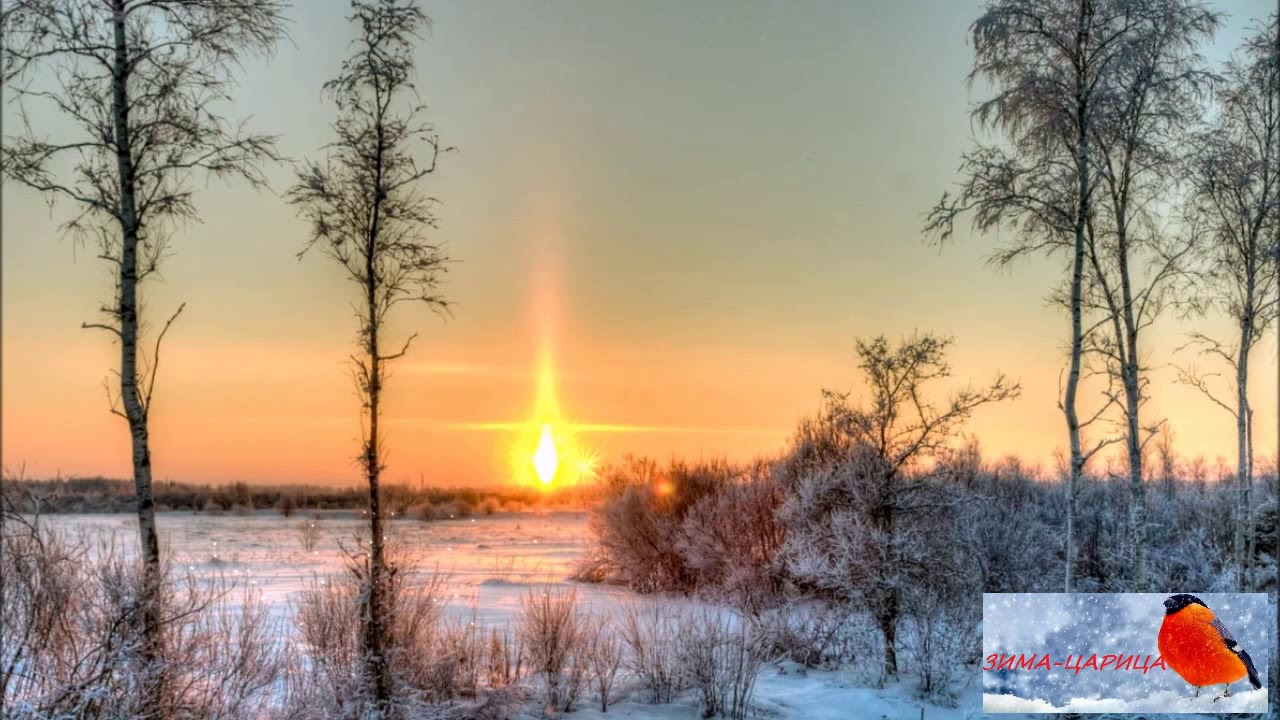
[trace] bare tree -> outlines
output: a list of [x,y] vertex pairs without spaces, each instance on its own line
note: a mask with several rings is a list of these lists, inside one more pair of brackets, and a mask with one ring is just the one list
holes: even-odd
[[1173,500],[1177,472],[1178,458],[1175,446],[1176,434],[1168,423],[1164,423],[1161,427],[1156,440],[1155,449],[1160,469],[1160,480],[1167,499]]
[[1143,334],[1170,305],[1175,280],[1182,276],[1199,234],[1196,227],[1170,228],[1161,216],[1180,187],[1189,132],[1204,112],[1202,101],[1213,81],[1196,51],[1199,44],[1212,38],[1221,18],[1197,0],[1143,0],[1132,5],[1136,31],[1124,38],[1113,72],[1101,86],[1098,121],[1090,129],[1102,192],[1085,236],[1089,267],[1083,294],[1084,312],[1096,314],[1108,330],[1092,336],[1086,348],[1100,360],[1103,372],[1121,387],[1113,398],[1121,413],[1130,488],[1129,526],[1130,588],[1141,593],[1147,585],[1146,510],[1143,458],[1146,447],[1161,423],[1142,421],[1141,412],[1149,393]]
[[1131,0],[991,0],[971,29],[976,61],[968,79],[992,84],[995,95],[977,105],[973,117],[983,129],[1001,132],[1005,144],[979,144],[962,158],[963,183],[957,196],[945,195],[929,215],[925,233],[941,244],[952,237],[956,219],[972,211],[974,227],[982,232],[1008,227],[1016,230],[1012,242],[996,251],[991,262],[1002,267],[1028,255],[1067,255],[1066,284],[1054,296],[1066,306],[1070,316],[1069,367],[1060,406],[1066,421],[1070,451],[1068,472],[1064,589],[1071,591],[1074,569],[1077,495],[1084,468],[1089,459],[1111,441],[1104,438],[1086,450],[1082,434],[1107,408],[1083,418],[1078,409],[1085,343],[1093,328],[1085,326],[1083,303],[1087,249],[1087,227],[1094,214],[1094,197],[1098,184],[1091,143],[1101,110],[1101,93],[1117,69],[1125,44],[1138,29]]
[[[355,308],[360,354],[351,356],[352,370],[362,402],[362,447],[358,458],[369,487],[370,544],[363,601],[362,651],[370,694],[378,712],[388,711],[391,701],[385,650],[388,626],[384,594],[390,572],[384,554],[384,532],[378,487],[386,456],[380,421],[387,364],[405,355],[416,334],[410,335],[397,352],[387,352],[383,334],[390,310],[404,302],[420,303],[443,315],[449,306],[437,288],[448,259],[439,246],[428,241],[427,232],[436,227],[435,199],[422,192],[422,181],[435,170],[440,148],[432,126],[421,120],[426,108],[418,100],[414,86],[413,44],[431,22],[412,0],[352,0],[350,18],[358,33],[338,75],[323,86],[337,106],[338,117],[333,126],[336,137],[322,161],[308,163],[298,172],[298,181],[287,197],[312,224],[311,236],[300,256],[314,247],[339,263],[361,292]],[[427,162],[419,162],[415,154],[425,146]]]
[[939,509],[927,493],[932,472],[946,470],[926,465],[951,448],[963,426],[980,406],[1018,397],[1021,385],[999,374],[988,387],[963,387],[939,405],[926,398],[927,387],[952,375],[944,353],[952,340],[923,333],[905,340],[895,348],[882,336],[856,343],[870,397],[865,404],[851,405],[847,395],[828,392],[825,416],[836,431],[848,438],[849,455],[831,467],[817,469],[800,478],[783,508],[783,519],[791,528],[784,547],[790,570],[799,578],[850,600],[857,598],[872,614],[884,638],[883,669],[888,674],[897,674],[897,627],[903,611],[903,592],[912,577],[921,583],[938,582],[910,574],[924,572],[929,566],[924,543],[911,541],[901,522],[909,514]]
[[[132,440],[132,460],[142,552],[150,596],[154,595],[161,569],[152,490],[152,461],[148,426],[162,338],[183,308],[181,304],[155,334],[150,354],[141,349],[145,327],[141,286],[159,271],[175,229],[197,219],[193,181],[199,175],[243,179],[256,188],[265,184],[260,163],[276,159],[272,137],[250,133],[218,114],[219,103],[230,99],[233,69],[248,55],[269,53],[283,33],[282,0],[29,0],[11,5],[0,18],[4,57],[2,78],[20,107],[22,134],[6,137],[2,156],[4,177],[56,200],[68,201],[76,209],[64,228],[76,238],[93,240],[111,269],[115,290],[100,307],[104,320],[83,325],[108,332],[120,347],[120,364],[106,388],[112,412],[127,420]],[[159,614],[156,598],[150,597],[143,616],[149,645],[158,643]],[[46,122],[54,114],[69,127],[64,135],[49,137],[42,129],[65,124]],[[41,107],[38,119],[27,113]]]
[[1210,374],[1184,367],[1180,379],[1197,388],[1235,419],[1237,436],[1237,492],[1234,552],[1238,586],[1243,590],[1254,529],[1252,506],[1253,457],[1251,431],[1254,412],[1249,399],[1250,355],[1280,311],[1270,248],[1280,227],[1280,77],[1276,69],[1273,20],[1246,39],[1242,52],[1226,65],[1226,85],[1218,94],[1218,109],[1211,126],[1197,134],[1191,168],[1190,210],[1207,228],[1208,242],[1205,251],[1201,293],[1210,305],[1230,319],[1235,327],[1235,337],[1224,343],[1204,333],[1193,333],[1190,342],[1204,354],[1230,368],[1233,398],[1228,399],[1213,385]]

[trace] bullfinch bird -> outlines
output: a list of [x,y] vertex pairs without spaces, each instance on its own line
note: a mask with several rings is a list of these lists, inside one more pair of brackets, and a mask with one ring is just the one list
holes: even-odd
[[1251,658],[1239,645],[1231,633],[1199,597],[1187,594],[1170,595],[1164,602],[1165,615],[1158,637],[1158,648],[1166,664],[1196,689],[1196,697],[1204,686],[1224,684],[1224,693],[1213,700],[1229,696],[1229,685],[1247,676],[1254,689],[1261,688],[1259,676]]

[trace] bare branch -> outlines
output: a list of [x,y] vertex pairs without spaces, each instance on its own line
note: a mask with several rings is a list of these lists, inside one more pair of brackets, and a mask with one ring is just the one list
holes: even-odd
[[120,329],[116,327],[99,323],[91,323],[83,322],[81,328],[84,329],[98,329],[107,331],[113,334],[119,339],[122,335]]
[[148,374],[147,387],[143,401],[143,414],[149,416],[149,411],[151,407],[151,401],[158,369],[160,356],[160,347],[163,340],[170,327],[186,307],[184,301],[166,322],[161,331],[157,336],[152,356],[152,365]]

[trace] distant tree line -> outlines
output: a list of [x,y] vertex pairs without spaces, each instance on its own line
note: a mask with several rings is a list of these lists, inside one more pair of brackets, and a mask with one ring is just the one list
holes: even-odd
[[[303,484],[280,485],[239,482],[223,484],[200,484],[165,480],[154,483],[154,501],[157,512],[227,513],[274,512],[284,516],[322,511],[367,511],[367,489]],[[585,487],[525,488],[498,486],[490,488],[397,485],[384,485],[382,499],[392,517],[422,520],[438,520],[534,510],[583,510],[592,491]],[[37,480],[11,476],[5,480],[17,511],[46,514],[75,513],[135,513],[137,501],[131,481],[101,477],[74,477]]]

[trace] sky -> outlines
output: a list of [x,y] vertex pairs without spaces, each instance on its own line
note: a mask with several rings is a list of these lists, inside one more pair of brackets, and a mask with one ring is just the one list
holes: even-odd
[[[1060,267],[1038,259],[998,272],[985,262],[1000,238],[963,232],[945,249],[927,246],[920,235],[925,214],[958,179],[959,156],[973,141],[967,26],[979,15],[979,2],[643,2],[426,0],[435,27],[416,52],[419,90],[443,143],[454,146],[427,187],[441,201],[438,240],[453,258],[444,287],[455,308],[449,320],[403,305],[391,319],[392,337],[421,333],[408,356],[395,365],[386,393],[390,481],[464,485],[508,482],[514,424],[534,422],[542,360],[551,370],[560,423],[582,426],[575,440],[607,462],[628,453],[670,457],[743,459],[780,452],[800,418],[820,408],[822,388],[859,392],[854,339],[883,333],[896,340],[917,330],[955,336],[950,358],[957,382],[988,380],[1001,370],[1023,383],[1021,399],[980,411],[969,428],[992,458],[1011,452],[1049,468],[1067,439],[1057,400],[1069,320],[1045,301]],[[153,461],[157,480],[356,483],[359,405],[344,362],[353,349],[355,288],[321,255],[297,259],[309,228],[280,197],[294,177],[290,164],[268,168],[271,191],[201,181],[197,202],[202,221],[178,232],[160,281],[146,290],[146,309],[157,325],[182,302],[187,308],[167,336],[152,415]],[[127,425],[109,412],[103,384],[119,356],[106,334],[80,329],[109,290],[107,267],[57,229],[71,209],[6,184],[3,201],[2,462],[33,475],[130,475]],[[270,60],[246,62],[230,114],[279,137],[279,150],[293,160],[315,155],[328,140],[333,112],[319,88],[337,69],[352,34],[338,0],[308,0],[291,9],[290,38]],[[1169,365],[1196,360],[1180,347],[1191,330],[1226,332],[1223,321],[1212,318],[1153,327],[1147,345],[1153,380],[1149,416],[1169,418],[1179,453],[1234,462],[1234,420],[1191,389],[1175,385]],[[1257,455],[1275,451],[1276,357],[1274,333],[1253,354]],[[1206,56],[1223,61],[1253,18],[1275,9],[1271,0],[1222,0],[1230,18]],[[37,126],[58,130],[57,118],[36,115]]]

